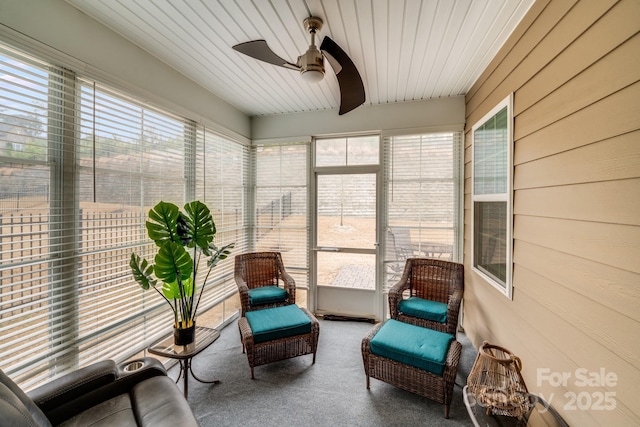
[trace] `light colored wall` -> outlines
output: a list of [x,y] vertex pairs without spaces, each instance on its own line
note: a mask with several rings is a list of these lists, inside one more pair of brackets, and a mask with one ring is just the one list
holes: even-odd
[[[538,0],[466,97],[465,178],[465,297],[464,327],[476,347],[486,340],[505,347],[523,359],[523,376],[530,391],[546,396],[571,425],[640,426],[640,191],[640,0]],[[514,91],[514,292],[512,301],[501,295],[471,269],[471,126],[509,93]],[[613,373],[617,379],[614,385],[582,386],[579,368],[590,374]],[[537,374],[545,368],[554,373],[569,373],[566,384],[555,387]],[[581,404],[613,406],[599,399],[612,392],[615,410],[576,410]],[[571,401],[572,395],[583,400]]]
[[94,78],[100,77],[104,81],[132,90],[156,104],[169,108],[174,112],[202,123],[232,137],[250,138],[250,121],[248,116],[163,63],[117,34],[76,9],[62,0],[1,0],[0,5],[0,38],[15,43],[27,43],[30,49],[40,48],[45,56],[54,50],[61,54],[56,57],[65,59],[70,63],[64,64],[77,72],[88,72]]
[[364,105],[340,117],[336,110],[331,110],[293,114],[256,117],[252,118],[252,139],[257,140],[313,136],[387,130],[435,128],[445,130],[462,130],[464,122],[465,101],[463,96],[420,101],[369,106]]

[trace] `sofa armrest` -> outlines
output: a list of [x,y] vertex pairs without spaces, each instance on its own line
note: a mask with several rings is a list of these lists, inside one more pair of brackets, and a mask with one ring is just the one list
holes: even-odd
[[[157,358],[145,357],[117,365],[113,360],[101,361],[63,376],[28,393],[29,396],[44,413],[51,422],[55,425],[105,401],[124,393],[128,393],[135,385],[155,376],[166,376],[166,370]],[[136,362],[141,362],[141,366],[137,369],[129,371],[126,366]]]
[[80,397],[101,387],[116,381],[118,374],[116,363],[111,360],[105,360],[77,370],[58,378],[27,393],[27,394],[45,414],[52,409],[60,406],[67,402],[72,401]]

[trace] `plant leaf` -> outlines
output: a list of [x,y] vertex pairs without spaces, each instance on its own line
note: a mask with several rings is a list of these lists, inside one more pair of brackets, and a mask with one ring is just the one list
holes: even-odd
[[207,262],[207,266],[211,268],[215,267],[219,261],[226,259],[231,253],[231,249],[236,245],[232,243],[227,245],[226,245],[219,249],[213,244],[210,245],[209,249],[213,251],[213,255],[209,259]]
[[174,204],[161,201],[149,211],[149,220],[146,221],[146,227],[150,238],[155,242],[157,246],[162,246],[164,242],[170,241],[179,242],[179,237],[177,229],[180,216],[179,208]]
[[184,221],[184,228],[180,227],[179,232],[184,233],[181,237],[182,241],[187,241],[186,246],[192,248],[196,246],[202,250],[207,250],[215,235],[216,231],[215,225],[210,210],[206,205],[199,201],[194,201],[186,204],[184,207],[186,213],[183,217]]
[[131,268],[133,277],[137,283],[141,286],[143,290],[147,290],[151,287],[155,287],[157,285],[157,281],[153,276],[154,267],[151,263],[151,266],[146,259],[141,259],[139,255],[132,253],[129,264]]
[[171,283],[178,280],[182,281],[186,280],[190,277],[193,270],[193,261],[189,254],[181,244],[170,241],[163,243],[155,257],[155,264],[154,268],[155,276],[160,280],[166,283]]
[[164,282],[162,286],[162,292],[165,297],[169,300],[172,300],[180,298],[180,294],[177,281],[173,281],[175,282]]

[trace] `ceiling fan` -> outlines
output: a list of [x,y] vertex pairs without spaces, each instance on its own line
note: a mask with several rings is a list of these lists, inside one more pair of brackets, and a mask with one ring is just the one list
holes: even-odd
[[255,40],[238,44],[232,47],[237,51],[256,59],[275,65],[290,69],[299,71],[303,79],[312,83],[320,82],[325,76],[324,57],[326,57],[337,76],[341,97],[339,115],[345,114],[363,104],[365,100],[364,86],[359,72],[350,58],[334,41],[327,36],[324,37],[319,50],[315,44],[315,35],[321,30],[323,23],[322,19],[318,17],[309,17],[304,20],[305,29],[311,34],[311,44],[307,51],[299,56],[296,63],[289,62],[280,57],[271,50],[265,40]]

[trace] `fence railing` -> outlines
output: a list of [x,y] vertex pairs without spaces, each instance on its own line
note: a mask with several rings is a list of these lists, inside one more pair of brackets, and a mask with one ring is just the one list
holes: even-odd
[[273,200],[257,210],[256,220],[258,238],[268,233],[284,219],[292,214],[292,193],[289,192]]

